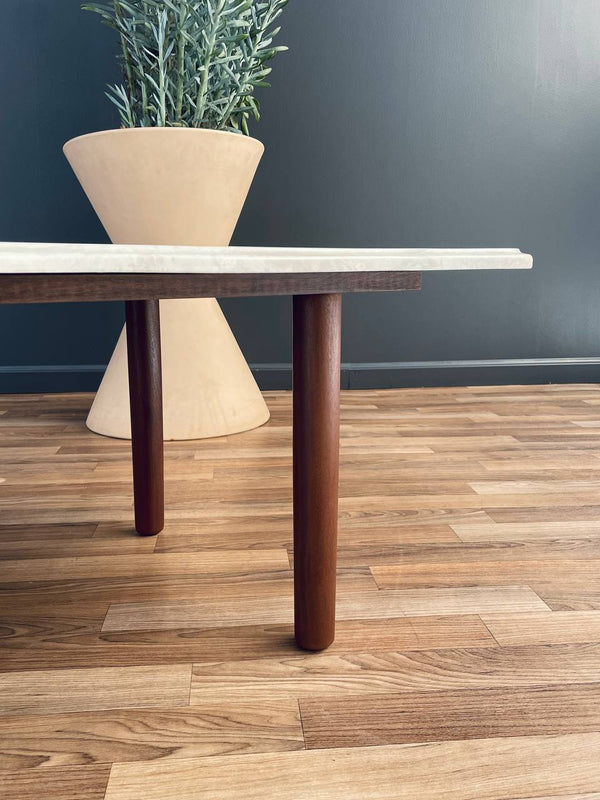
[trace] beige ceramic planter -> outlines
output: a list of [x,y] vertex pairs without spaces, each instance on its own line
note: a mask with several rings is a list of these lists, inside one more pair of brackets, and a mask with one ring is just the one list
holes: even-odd
[[[228,246],[263,151],[260,141],[231,133],[199,129],[141,128],[99,132],[75,138],[64,145],[64,152],[113,243]],[[161,301],[164,414],[165,439],[174,440],[205,438],[248,430],[266,422],[270,415],[252,374],[215,299]],[[123,331],[90,411],[86,425],[94,432],[120,438],[130,438],[126,345]]]

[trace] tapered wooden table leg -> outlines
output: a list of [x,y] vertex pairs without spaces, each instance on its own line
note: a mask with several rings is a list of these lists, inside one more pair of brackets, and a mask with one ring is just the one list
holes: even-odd
[[159,309],[159,301],[126,301],[126,320],[132,447],[135,520],[136,531],[143,535],[155,535],[164,528],[164,475],[161,358]]
[[333,642],[335,634],[336,557],[337,543],[339,455],[340,352],[341,348],[341,294],[294,296],[294,339],[293,430],[295,634],[297,645],[308,650],[322,650]]

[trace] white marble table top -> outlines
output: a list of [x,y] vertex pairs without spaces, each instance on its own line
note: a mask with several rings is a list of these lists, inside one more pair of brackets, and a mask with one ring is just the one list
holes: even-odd
[[517,249],[369,249],[344,249],[257,247],[185,247],[142,245],[25,243],[1,242],[0,247],[0,274],[55,273],[149,273],[198,274],[262,274],[340,272],[382,272],[517,269],[532,268],[533,258]]

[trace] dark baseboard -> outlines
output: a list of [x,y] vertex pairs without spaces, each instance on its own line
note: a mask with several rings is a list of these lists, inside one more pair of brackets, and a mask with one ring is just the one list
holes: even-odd
[[344,373],[346,380],[345,388],[354,389],[367,388],[399,388],[449,386],[566,383],[600,383],[600,358],[592,357],[574,358],[502,359],[413,362],[402,362],[387,364],[346,364]]
[[[580,382],[585,383],[600,382],[600,358],[584,357],[578,358],[506,359],[409,362],[346,363],[342,365],[342,389],[373,389],[448,386],[562,383]],[[261,389],[292,389],[292,364],[257,364],[251,366]]]
[[[479,385],[566,383],[600,383],[600,357],[576,358],[507,359],[407,362],[346,363],[342,365],[342,389],[371,389]],[[0,366],[0,393],[75,392],[95,391],[99,385],[105,365],[56,365],[34,366]],[[292,364],[276,364],[252,364],[251,368],[262,390],[292,389]]]

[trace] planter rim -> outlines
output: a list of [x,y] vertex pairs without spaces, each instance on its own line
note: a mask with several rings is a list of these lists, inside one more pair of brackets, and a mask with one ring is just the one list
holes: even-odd
[[138,135],[151,133],[157,131],[169,131],[169,135],[210,135],[214,137],[226,137],[238,139],[247,142],[252,148],[257,146],[264,152],[264,145],[260,140],[243,134],[207,128],[199,128],[167,127],[149,126],[147,127],[119,128],[96,131],[74,137],[68,140],[63,146],[65,153],[68,146],[80,140],[87,139],[94,137],[113,135]]

